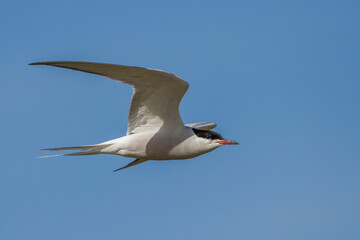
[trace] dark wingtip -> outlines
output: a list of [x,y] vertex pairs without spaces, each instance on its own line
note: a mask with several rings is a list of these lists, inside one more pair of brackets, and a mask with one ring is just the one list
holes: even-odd
[[46,62],[36,62],[32,63],[27,64],[29,65],[45,65],[48,63]]
[[116,172],[125,168],[123,167],[115,170],[112,171],[115,172]]

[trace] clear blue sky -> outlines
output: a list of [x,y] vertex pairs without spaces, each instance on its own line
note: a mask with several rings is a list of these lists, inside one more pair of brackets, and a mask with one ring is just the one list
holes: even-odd
[[[337,239],[360,240],[360,1],[280,1],[86,1],[4,0],[0,9],[0,56],[1,70],[0,93],[1,120],[0,161],[0,239],[34,239],[38,240],[89,239],[166,240],[201,239],[302,240]],[[218,124],[216,130],[226,137],[240,142],[241,146],[226,146],[192,160],[182,161],[150,162],[115,173],[111,172],[132,160],[123,157],[106,155],[36,159],[41,153],[35,149],[96,143],[124,135],[126,131],[127,112],[132,92],[130,87],[104,78],[74,71],[43,66],[27,66],[31,62],[53,60],[94,61],[162,69],[180,76],[191,84],[179,108],[184,122],[213,121]]]

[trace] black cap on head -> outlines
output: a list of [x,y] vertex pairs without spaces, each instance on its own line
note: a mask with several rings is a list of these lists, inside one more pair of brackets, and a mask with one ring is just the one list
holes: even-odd
[[219,140],[223,140],[223,137],[219,134],[215,132],[207,130],[201,130],[193,128],[192,127],[193,132],[198,136],[196,137],[206,138],[204,139]]

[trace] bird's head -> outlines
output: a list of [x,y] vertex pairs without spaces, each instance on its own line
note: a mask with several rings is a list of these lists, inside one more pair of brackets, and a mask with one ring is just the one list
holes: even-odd
[[220,134],[213,131],[205,130],[201,130],[193,128],[193,131],[198,138],[203,139],[202,141],[206,141],[207,143],[212,145],[214,147],[218,147],[224,145],[235,145],[240,144],[236,142],[231,140],[224,139]]

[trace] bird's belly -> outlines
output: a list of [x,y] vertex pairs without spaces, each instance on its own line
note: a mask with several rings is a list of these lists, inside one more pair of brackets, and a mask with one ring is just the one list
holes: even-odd
[[126,157],[127,157],[152,160],[176,160],[193,158],[207,152],[203,151],[204,152],[194,151],[187,151],[184,149],[170,149],[163,147],[157,147],[153,149],[149,148],[145,149],[147,150],[141,151],[137,150],[133,151],[130,149],[123,149],[119,150],[116,154]]

